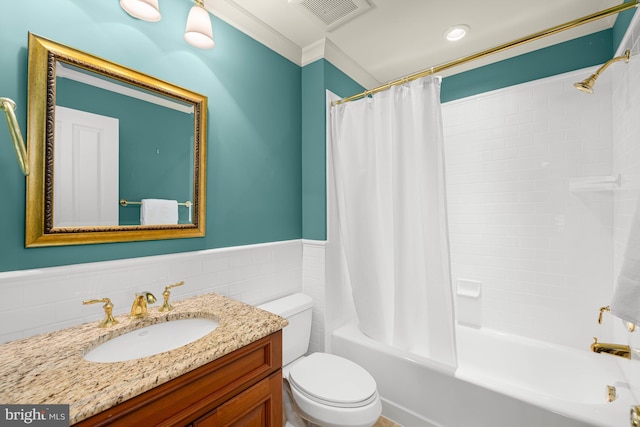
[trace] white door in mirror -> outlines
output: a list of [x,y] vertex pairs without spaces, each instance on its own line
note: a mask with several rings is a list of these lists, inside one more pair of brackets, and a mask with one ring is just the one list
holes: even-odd
[[95,226],[117,226],[119,222],[119,119],[64,107],[57,106],[55,116],[56,122],[54,178],[54,227]]

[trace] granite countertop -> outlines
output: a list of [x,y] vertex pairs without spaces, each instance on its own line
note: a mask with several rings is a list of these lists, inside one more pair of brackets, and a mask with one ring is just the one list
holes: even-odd
[[[130,319],[127,314],[115,317],[120,323],[110,328],[97,328],[98,322],[93,322],[0,345],[0,401],[4,404],[70,404],[70,424],[76,423],[234,351],[281,329],[287,324],[287,320],[244,303],[216,294],[207,294],[172,303],[175,309],[167,313],[159,312],[160,303],[149,307],[149,316],[142,319]],[[168,320],[195,317],[211,318],[219,322],[217,329],[200,339],[180,348],[141,359],[110,363],[98,363],[86,361],[83,355],[104,341],[135,329]]]

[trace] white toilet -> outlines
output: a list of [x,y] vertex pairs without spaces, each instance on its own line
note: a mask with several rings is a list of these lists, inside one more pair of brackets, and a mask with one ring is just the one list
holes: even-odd
[[[374,378],[359,365],[342,357],[325,353],[313,353],[308,356],[304,356],[308,349],[311,331],[312,299],[307,295],[298,293],[258,306],[264,310],[288,319],[289,323],[283,330],[283,377],[290,388],[296,413],[310,423],[324,427],[370,427],[376,422],[381,414],[381,404]],[[296,424],[290,419],[287,426]]]

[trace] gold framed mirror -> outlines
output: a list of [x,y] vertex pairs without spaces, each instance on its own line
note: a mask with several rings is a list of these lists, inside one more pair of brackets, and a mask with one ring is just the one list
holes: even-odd
[[207,97],[189,90],[115,63],[30,33],[28,57],[28,104],[27,133],[30,174],[27,178],[26,225],[25,247],[34,247],[199,237],[205,236],[206,208],[206,131]]

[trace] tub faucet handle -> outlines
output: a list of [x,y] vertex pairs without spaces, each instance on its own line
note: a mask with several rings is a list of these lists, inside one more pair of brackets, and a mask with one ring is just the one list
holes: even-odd
[[[599,309],[598,324],[602,324],[604,311],[605,312],[610,312],[610,306],[604,306]],[[636,328],[636,324],[629,322],[627,322],[623,320],[623,323],[628,331],[630,332],[634,332]]]
[[640,427],[640,406],[632,406],[630,410],[630,425],[633,427]]
[[609,312],[610,310],[610,306],[604,306],[599,309],[598,324],[602,324],[604,311],[605,312]]

